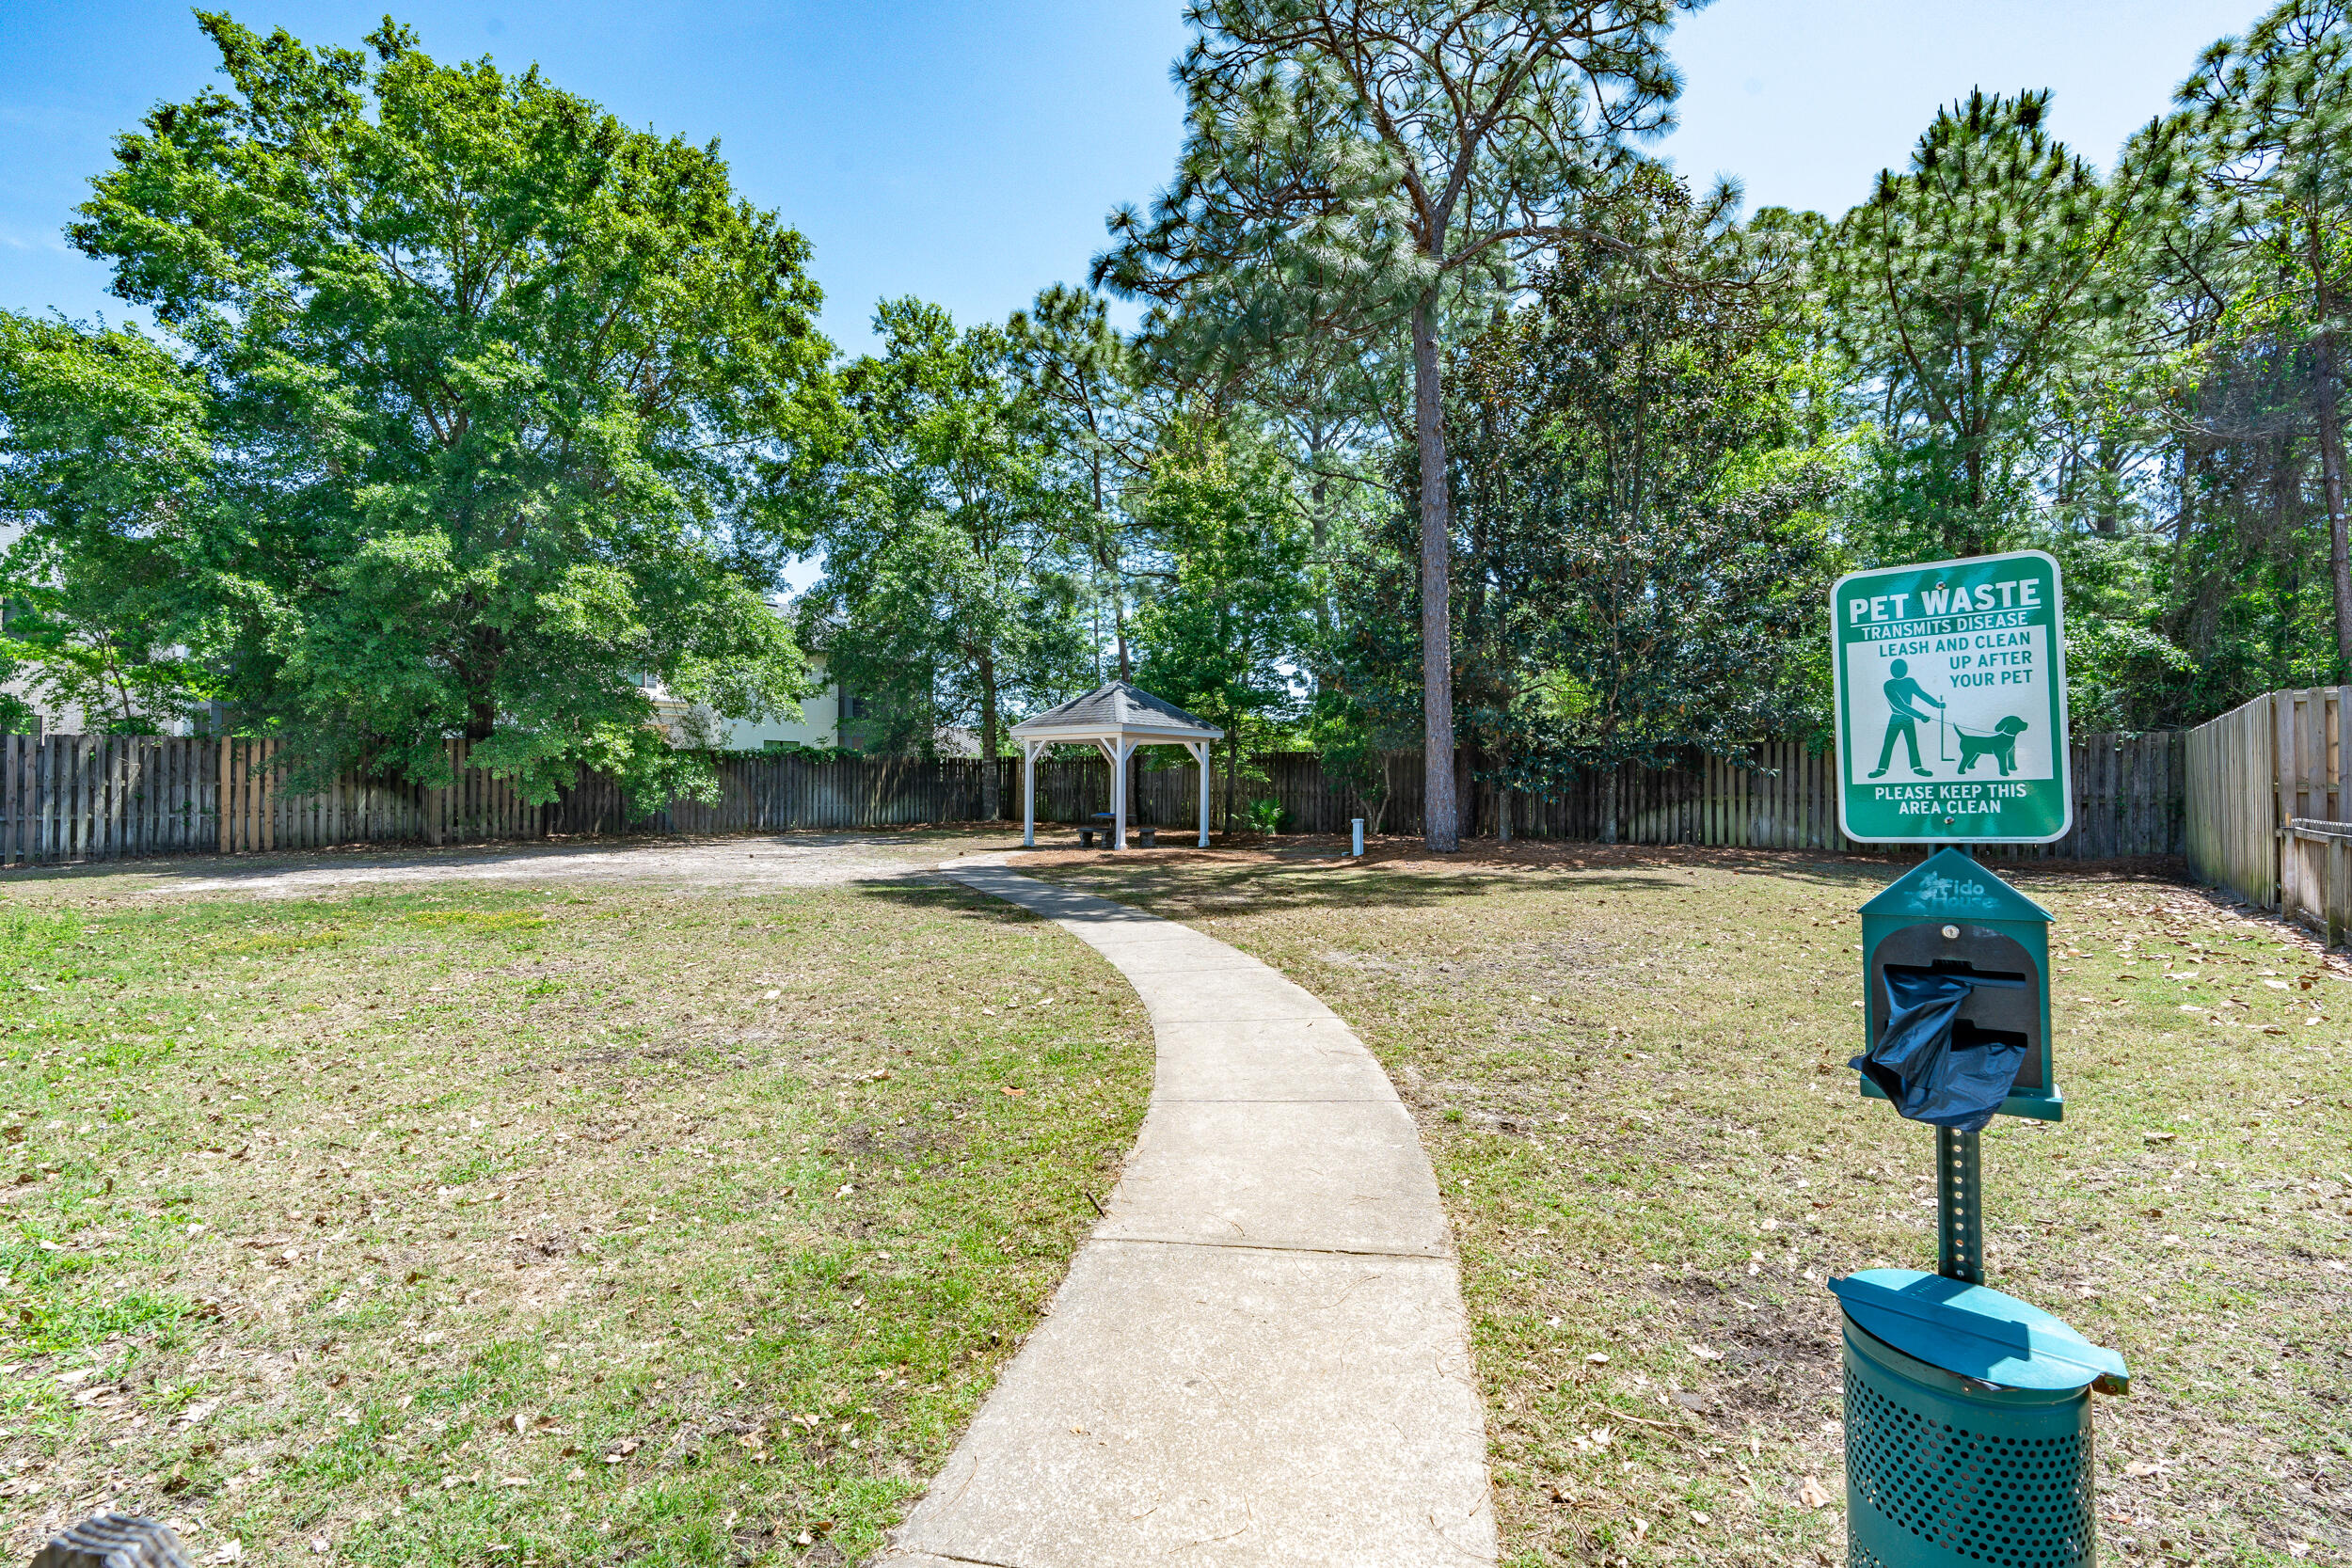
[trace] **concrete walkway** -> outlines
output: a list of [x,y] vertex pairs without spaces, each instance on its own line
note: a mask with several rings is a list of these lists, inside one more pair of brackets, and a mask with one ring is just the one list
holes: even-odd
[[1492,1563],[1497,1556],[1481,1402],[1474,1384],[1450,1237],[1415,1127],[1379,1066],[1329,1008],[1265,965],[1186,927],[1013,874],[987,857],[943,866],[945,874],[1059,923],[1116,965],[1144,1000],[1157,1038],[1157,1075],[1147,1118],[1104,1220],[1078,1254],[1045,1319],[1013,1360],[931,1488],[898,1532],[887,1561],[930,1568],[1124,1568],[1165,1561],[1212,1568],[1417,1568]]

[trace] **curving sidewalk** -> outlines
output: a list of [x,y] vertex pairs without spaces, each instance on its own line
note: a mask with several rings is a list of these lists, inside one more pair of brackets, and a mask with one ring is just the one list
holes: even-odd
[[1157,1072],[1148,1116],[1104,1220],[1079,1252],[1044,1321],[1011,1362],[939,1477],[895,1536],[887,1560],[914,1568],[1120,1568],[1167,1560],[1211,1568],[1401,1568],[1492,1563],[1497,1556],[1483,1424],[1448,1228],[1413,1123],[1377,1063],[1329,1008],[1265,965],[1190,927],[1008,872],[993,855],[947,863],[944,874],[1058,923],[1117,966],[1145,1002],[1157,1041]]

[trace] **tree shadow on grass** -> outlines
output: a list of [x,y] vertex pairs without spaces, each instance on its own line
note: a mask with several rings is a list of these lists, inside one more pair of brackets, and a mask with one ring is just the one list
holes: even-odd
[[[1435,907],[1456,899],[1527,885],[1517,879],[1473,873],[1420,876],[1367,873],[1348,866],[1340,877],[1285,878],[1298,867],[1242,865],[1216,867],[1205,881],[1184,869],[1124,865],[1093,872],[1078,868],[1019,866],[1006,868],[1013,875],[1055,890],[1125,904],[1148,919],[1163,918],[1137,903],[1170,896],[1205,896],[1227,901],[1222,909],[1183,911],[1166,918],[1183,918],[1184,913],[1233,912],[1244,910],[1374,903],[1392,907]],[[863,879],[851,885],[877,898],[913,900],[922,890],[952,889],[963,895],[973,916],[1011,922],[1055,918],[1056,911],[1031,911],[937,871],[898,878]],[[1089,911],[1073,906],[1069,917],[1088,920]]]
[[[1046,850],[1012,856],[1006,870],[1052,886],[1127,903],[1174,918],[1354,907],[1432,908],[1502,893],[1672,894],[1747,877],[1786,884],[1791,897],[1836,895],[1861,904],[1925,857],[1921,850],[1883,855],[1840,855],[1820,851],[1548,842],[1470,846],[1454,857],[1431,856],[1415,842],[1377,843],[1361,862],[1330,851],[1338,841],[1280,840],[1217,848],[1105,852]],[[1987,860],[1990,868],[2018,883],[2124,880],[2180,886],[2187,881],[2185,864],[2175,856],[2102,862]],[[891,883],[864,884],[886,895]]]
[[1011,868],[1042,880],[1106,896],[1182,900],[1196,913],[1270,911],[1291,909],[1434,907],[1496,895],[1645,893],[1668,895],[1692,887],[1692,876],[1764,877],[1799,883],[1808,891],[1849,891],[1865,899],[1903,869],[1883,860],[1674,847],[1578,845],[1547,847],[1538,858],[1512,847],[1476,847],[1453,857],[1434,857],[1415,847],[1355,860],[1296,857],[1279,852],[1186,854],[1120,863],[1057,857],[1055,863]]

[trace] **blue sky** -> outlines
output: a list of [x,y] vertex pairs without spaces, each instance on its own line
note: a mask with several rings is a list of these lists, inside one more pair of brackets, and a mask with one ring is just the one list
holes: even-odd
[[[306,41],[356,43],[389,8],[438,58],[490,56],[511,70],[537,61],[555,83],[599,101],[632,125],[723,144],[740,189],[799,227],[811,239],[826,332],[849,353],[867,348],[875,301],[909,293],[945,304],[961,319],[1001,318],[1054,280],[1080,281],[1115,204],[1146,201],[1170,170],[1182,126],[1167,67],[1184,44],[1179,0],[838,0],[834,3],[652,0],[208,0],[259,31],[283,25]],[[1841,211],[1864,195],[1876,169],[1901,161],[1936,107],[1970,88],[2053,87],[2057,132],[2102,164],[2133,128],[2161,110],[2202,46],[2257,14],[2234,0],[1721,0],[1677,27],[1672,51],[1686,78],[1681,129],[1661,149],[1699,182],[1725,171],[1744,181],[1751,204]],[[119,132],[158,101],[183,99],[218,78],[187,8],[159,0],[0,0],[0,309],[136,317],[105,293],[106,273],[65,245],[59,233]],[[787,574],[795,591],[816,578],[818,562]]]
[[[1182,128],[1167,66],[1184,41],[1177,0],[973,0],[965,5],[643,0],[487,1],[213,0],[253,27],[285,26],[307,40],[355,42],[388,8],[418,28],[430,54],[543,66],[557,83],[599,100],[631,124],[723,144],[741,188],[811,238],[829,334],[847,350],[865,348],[874,301],[908,292],[945,303],[961,318],[1001,317],[1050,281],[1079,279],[1115,203],[1145,200],[1168,173]],[[2204,43],[2250,21],[2251,7],[2201,0],[1721,0],[1677,29],[1673,50],[1687,77],[1682,130],[1663,149],[1691,175],[1739,174],[1752,201],[1840,210],[1861,197],[1878,167],[1899,162],[1937,104],[1970,88],[2054,87],[2058,132],[2103,162],[2131,128],[2160,109]],[[149,0],[6,0],[0,7],[0,308],[119,315],[100,268],[67,249],[58,233],[119,130],[158,100],[184,98],[212,79],[212,62],[185,8]]]

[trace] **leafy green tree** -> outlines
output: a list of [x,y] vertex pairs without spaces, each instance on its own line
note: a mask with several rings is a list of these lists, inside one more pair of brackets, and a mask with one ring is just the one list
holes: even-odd
[[[840,465],[832,508],[818,536],[825,553],[825,578],[803,600],[804,616],[833,620],[831,665],[853,690],[881,692],[903,714],[927,714],[920,740],[927,747],[942,727],[972,725],[985,757],[1000,756],[1008,711],[1067,694],[1090,657],[1078,617],[1085,556],[1073,552],[1073,509],[1091,499],[1067,487],[1004,330],[988,325],[959,331],[946,310],[919,301],[884,301],[875,317],[883,350],[850,365],[840,380],[854,432]],[[984,774],[984,807],[992,817],[1001,811],[996,774]]]
[[[2088,662],[2070,651],[2069,667],[2088,727],[2104,712],[2123,727],[2169,727],[2200,721],[2265,690],[2327,683],[2339,668],[2331,574],[2331,531],[2312,404],[2312,352],[2301,312],[2282,308],[2268,277],[2233,276],[2238,266],[2225,255],[2183,281],[2183,295],[2198,307],[2160,362],[2165,372],[2157,405],[2170,426],[2160,502],[2168,513],[2149,545],[2137,613],[2113,617],[2131,630]],[[2070,645],[2084,640],[2076,602],[2079,563],[2070,558]],[[2083,705],[2087,683],[2106,699],[2095,708]]]
[[[1665,280],[1604,245],[1565,245],[1554,265],[1536,275],[1531,302],[1468,339],[1449,373],[1449,442],[1462,537],[1456,635],[1465,728],[1484,776],[1512,789],[1556,794],[1586,768],[1633,761],[1670,767],[1690,750],[1736,756],[1756,737],[1802,735],[1818,721],[1817,663],[1832,562],[1827,507],[1836,474],[1808,441],[1795,396],[1806,371],[1789,332],[1793,290],[1761,288],[1733,269],[1712,289]],[[1676,181],[1649,168],[1607,198],[1646,210],[1638,220],[1682,280],[1705,277],[1724,243]],[[1354,618],[1377,624],[1394,619],[1373,601]]]
[[1015,312],[1007,325],[1010,363],[1023,387],[1047,464],[1072,505],[1065,511],[1073,543],[1089,565],[1089,598],[1110,611],[1109,638],[1118,679],[1133,678],[1128,633],[1134,528],[1120,499],[1147,463],[1155,426],[1140,385],[1148,372],[1130,342],[1109,325],[1105,301],[1095,294],[1056,284],[1041,292],[1031,309]]
[[1578,198],[1629,156],[1629,144],[1665,129],[1677,84],[1661,50],[1675,0],[1196,0],[1187,12],[1196,38],[1175,70],[1187,100],[1187,136],[1173,182],[1145,216],[1125,211],[1113,217],[1114,250],[1095,262],[1095,280],[1201,315],[1242,341],[1294,342],[1330,334],[1371,339],[1410,333],[1419,475],[1420,590],[1427,840],[1439,852],[1458,847],[1449,602],[1454,534],[1441,406],[1448,300],[1507,281],[1517,261],[1590,230],[1578,220]]
[[1885,464],[1879,476],[1885,553],[1967,556],[2006,546],[2026,523],[2049,460],[2052,402],[2093,361],[2085,356],[2100,327],[2125,309],[2141,285],[2139,239],[2178,193],[2169,133],[2154,128],[2111,185],[2047,132],[2047,92],[2004,97],[1979,92],[1937,113],[1902,172],[1883,170],[1871,198],[1847,214],[1822,258],[1831,324],[1861,376],[1864,403],[1879,425]]
[[[184,426],[204,448],[134,498],[107,475],[100,426],[76,438],[55,390],[114,365],[119,408],[171,378],[121,333],[71,343],[21,327],[8,339],[7,479],[39,565],[72,562],[77,602],[103,619],[115,594],[142,639],[201,661],[245,726],[278,732],[311,770],[355,764],[433,780],[446,736],[472,739],[475,758],[546,800],[585,763],[615,771],[644,791],[694,781],[650,725],[645,677],[731,717],[754,717],[795,701],[805,680],[790,633],[762,600],[785,554],[807,542],[803,474],[833,436],[834,406],[803,237],[736,196],[718,150],[641,133],[531,72],[437,63],[389,21],[358,50],[310,47],[199,12],[229,85],[156,109],[119,141],[70,237],[113,269],[116,293],[151,309],[186,380],[167,430],[124,436],[142,449],[179,451]],[[145,626],[142,594],[168,578],[167,615]]]
[[1136,616],[1140,685],[1226,730],[1226,830],[1234,826],[1243,762],[1298,717],[1302,695],[1294,660],[1311,632],[1315,592],[1307,531],[1279,455],[1263,444],[1243,442],[1204,418],[1171,427],[1133,505],[1165,553],[1168,575]]
[[2342,396],[2345,302],[2352,299],[2352,20],[2341,0],[2288,0],[2263,17],[2242,39],[2225,39],[2212,46],[2179,93],[2185,129],[2195,139],[2204,178],[2219,198],[2215,217],[2240,264],[2245,311],[2273,320],[2309,345],[2308,385],[2324,500],[2338,669],[2352,675],[2352,523],[2348,523]]
[[[0,573],[7,608],[0,658],[54,707],[78,709],[86,726],[115,733],[151,732],[184,717],[212,691],[211,672],[172,646],[179,630],[202,623],[208,605],[183,562],[199,547],[191,525],[206,514],[214,477],[206,389],[203,379],[141,334],[123,330],[83,332],[67,324],[0,314],[0,408],[7,414],[7,446],[0,450],[0,510],[40,522],[13,546]],[[0,716],[0,728],[28,728],[32,710]]]

